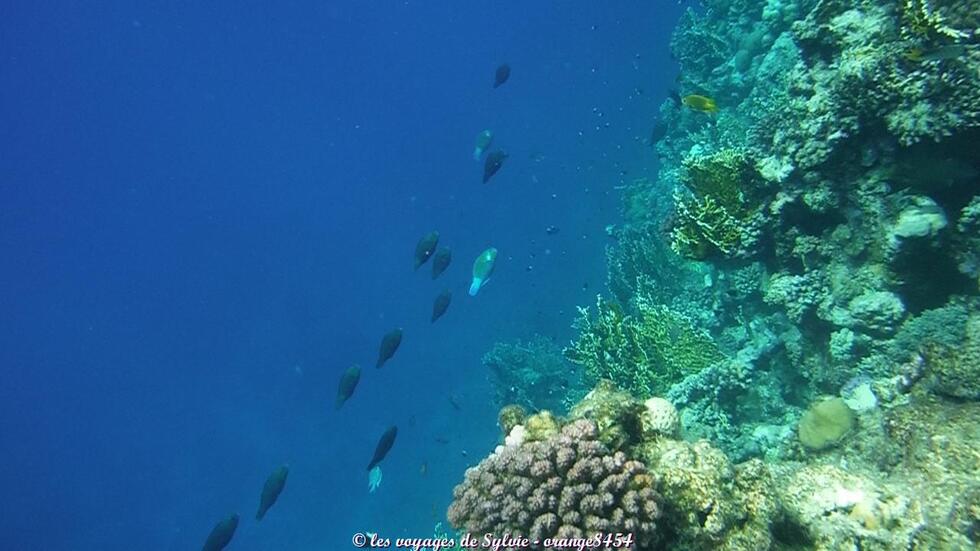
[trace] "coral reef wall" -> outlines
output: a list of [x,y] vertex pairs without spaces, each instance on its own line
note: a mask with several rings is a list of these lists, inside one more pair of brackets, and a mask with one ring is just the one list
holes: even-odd
[[[643,511],[641,550],[875,549],[890,550],[976,549],[980,541],[980,214],[980,2],[963,0],[706,0],[683,16],[670,42],[680,68],[677,91],[661,105],[657,125],[665,131],[655,147],[661,161],[657,180],[636,180],[624,190],[623,223],[611,227],[607,258],[609,292],[578,312],[575,337],[563,351],[595,388],[562,418],[542,413],[527,419],[509,413],[507,445],[466,475],[449,515],[455,526],[467,530],[504,528],[537,533],[576,533],[578,517],[563,518],[561,502],[570,481],[559,464],[584,451],[563,440],[574,432],[614,470],[595,469],[593,482],[574,502],[601,510],[586,528]],[[644,485],[644,509],[618,492],[595,499],[596,479],[613,475]],[[509,506],[510,493],[544,498]]]
[[[573,361],[639,395],[667,394],[681,407],[690,435],[711,437],[736,458],[769,453],[774,434],[786,434],[807,407],[822,394],[837,395],[847,382],[862,375],[888,387],[901,387],[902,367],[919,357],[932,368],[932,388],[965,387],[959,394],[974,395],[967,381],[978,376],[950,351],[966,339],[969,315],[977,311],[980,282],[980,82],[980,3],[948,0],[769,0],[762,2],[710,0],[684,14],[670,42],[680,68],[677,93],[662,104],[658,118],[666,133],[655,146],[662,162],[657,181],[636,181],[625,190],[625,223],[615,229],[616,242],[608,251],[611,299],[600,301],[595,316],[579,318],[580,337],[565,352]],[[635,360],[637,345],[623,347],[620,341],[654,307],[683,316],[692,331],[704,331],[702,361],[696,368],[658,367],[653,382],[646,366],[664,361]],[[712,109],[691,108],[691,95],[713,99]]]

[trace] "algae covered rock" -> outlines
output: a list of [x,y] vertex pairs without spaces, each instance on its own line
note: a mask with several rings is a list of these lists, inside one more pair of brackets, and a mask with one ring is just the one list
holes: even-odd
[[560,423],[550,412],[545,410],[537,413],[527,418],[524,425],[525,436],[524,440],[529,442],[542,441],[557,435],[560,430]]
[[905,314],[905,307],[900,297],[893,293],[886,291],[867,291],[849,301],[848,310],[853,320],[854,326],[862,329],[866,332],[885,335],[890,335],[897,329]]
[[588,419],[594,422],[599,432],[599,440],[612,450],[618,450],[638,444],[643,437],[644,418],[646,411],[645,406],[627,392],[620,390],[609,380],[600,380],[594,389],[572,408],[569,414],[570,419]]
[[856,422],[854,413],[841,398],[829,398],[814,404],[801,418],[798,428],[799,441],[807,448],[814,451],[824,450],[837,444],[849,433],[854,429]]
[[498,415],[498,423],[504,435],[509,434],[514,427],[524,423],[527,417],[527,413],[524,407],[518,404],[510,404],[502,407]]
[[782,530],[792,529],[805,549],[912,549],[912,540],[925,523],[919,503],[905,493],[904,488],[892,488],[871,477],[846,471],[831,465],[811,465],[803,466],[785,465],[777,469],[775,489],[784,514]]
[[771,548],[772,540],[770,526],[778,508],[772,497],[771,482],[766,465],[757,459],[734,467],[723,452],[703,440],[695,443],[664,439],[644,444],[639,454],[660,483],[658,489],[663,499],[666,525],[670,526],[675,535],[668,548],[678,550],[762,550]]
[[930,387],[934,392],[956,398],[972,400],[980,400],[980,315],[975,314],[970,316],[965,326],[965,339],[961,346],[955,348],[938,345],[931,345],[927,347],[924,355],[928,366]]

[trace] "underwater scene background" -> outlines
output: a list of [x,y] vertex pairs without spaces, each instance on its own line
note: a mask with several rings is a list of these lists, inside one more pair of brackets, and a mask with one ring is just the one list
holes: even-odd
[[575,544],[596,533],[632,533],[638,550],[974,549],[980,527],[980,5],[966,0],[706,0],[701,2],[533,3],[446,2],[6,3],[0,7],[0,370],[0,539],[3,549],[346,549],[358,533],[390,538],[495,533]]

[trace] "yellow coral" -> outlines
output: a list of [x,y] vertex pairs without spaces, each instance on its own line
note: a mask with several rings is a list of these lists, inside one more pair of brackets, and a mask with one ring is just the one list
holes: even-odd
[[910,38],[932,39],[939,38],[944,38],[956,41],[970,37],[970,33],[953,28],[947,24],[939,12],[933,9],[928,0],[903,0],[902,13],[905,24],[901,31]]
[[635,396],[643,398],[661,394],[688,375],[696,372],[723,358],[709,334],[694,327],[688,319],[643,295],[638,295],[635,300],[636,315],[627,314],[617,305],[597,297],[595,316],[583,307],[573,326],[579,330],[579,337],[565,351],[566,357],[572,362],[583,366],[592,379],[609,379]]

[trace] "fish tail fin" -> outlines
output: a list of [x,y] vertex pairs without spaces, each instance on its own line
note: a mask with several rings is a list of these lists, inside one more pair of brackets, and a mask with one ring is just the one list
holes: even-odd
[[474,278],[469,289],[469,296],[476,296],[480,289],[482,285],[482,279]]

